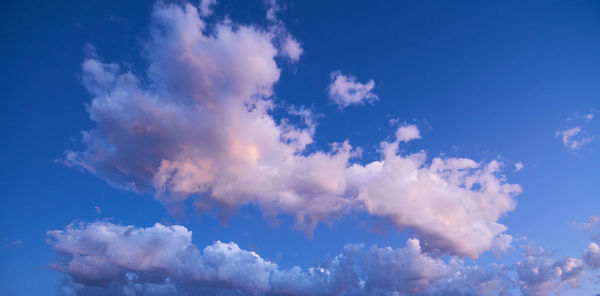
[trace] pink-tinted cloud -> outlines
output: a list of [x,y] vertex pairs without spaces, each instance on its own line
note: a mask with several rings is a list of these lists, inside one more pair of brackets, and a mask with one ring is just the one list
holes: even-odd
[[329,96],[331,100],[341,108],[344,108],[351,105],[363,105],[367,103],[372,103],[378,99],[378,96],[371,91],[375,88],[375,83],[372,79],[364,83],[358,82],[355,76],[342,74],[340,71],[335,71],[331,73],[331,81],[329,87]]
[[[328,151],[306,149],[313,142],[316,125],[314,117],[309,111],[298,107],[289,108],[286,118],[277,120],[271,116],[275,106],[270,98],[281,71],[276,62],[277,55],[285,55],[277,45],[290,35],[278,24],[267,29],[224,21],[215,25],[213,31],[207,33],[205,21],[193,5],[158,4],[152,16],[151,38],[144,46],[149,65],[146,78],[141,78],[117,64],[104,62],[93,52],[82,64],[84,84],[93,97],[87,111],[97,127],[83,133],[84,151],[68,151],[64,161],[67,165],[82,167],[113,185],[135,191],[153,192],[158,200],[170,205],[192,197],[198,211],[216,207],[227,210],[250,204],[259,206],[266,216],[274,217],[282,212],[296,216],[296,227],[310,234],[319,222],[341,216],[349,212],[365,210],[372,215],[390,220],[398,229],[410,229],[431,249],[475,258],[482,252],[506,243],[506,227],[496,221],[515,207],[513,198],[521,189],[505,181],[498,162],[481,163],[465,158],[435,158],[428,163],[424,152],[404,155],[397,150],[400,142],[420,137],[417,128],[406,127],[391,141],[381,142],[381,159],[367,164],[357,162],[359,148],[353,148],[348,142],[332,143]],[[359,86],[361,94],[372,98],[372,83],[360,84],[340,74],[334,80],[342,79],[342,86],[352,81],[352,88],[334,88],[345,92]],[[301,125],[291,124],[291,116],[300,119]]]

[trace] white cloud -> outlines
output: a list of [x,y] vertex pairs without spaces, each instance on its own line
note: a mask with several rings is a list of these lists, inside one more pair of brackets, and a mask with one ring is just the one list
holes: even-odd
[[518,162],[514,164],[515,168],[516,173],[517,172],[523,169],[524,168],[524,164],[522,162]]
[[272,43],[271,34],[252,27],[240,26],[236,29],[227,24],[218,24],[213,35],[203,35],[204,23],[193,6],[158,5],[153,14],[152,40],[146,46],[150,60],[149,77],[154,88],[144,89],[135,74],[121,71],[119,65],[104,63],[94,57],[83,61],[84,83],[94,97],[87,110],[98,128],[84,133],[83,141],[87,148],[82,152],[68,152],[65,163],[83,167],[105,179],[113,185],[139,191],[156,191],[158,198],[168,203],[184,199],[196,193],[210,193],[210,200],[197,200],[197,206],[201,207],[211,204],[227,208],[252,203],[260,205],[266,214],[285,212],[297,215],[298,227],[309,231],[321,220],[341,211],[349,202],[341,197],[345,185],[344,170],[351,151],[348,144],[335,144],[331,152],[300,153],[313,141],[314,125],[309,113],[302,116],[307,126],[301,129],[283,122],[278,124],[268,113],[274,108],[269,98],[280,71],[274,60],[277,52]]
[[213,7],[217,4],[217,0],[200,0],[199,5],[199,10],[200,14],[202,17],[206,17],[212,14],[213,12]]
[[[199,211],[217,207],[227,212],[243,205],[257,205],[268,218],[283,213],[296,215],[296,227],[310,234],[320,221],[338,217],[349,211],[365,209],[372,215],[390,220],[398,229],[410,229],[431,249],[473,258],[495,245],[507,228],[497,220],[515,207],[513,198],[521,189],[516,185],[508,184],[499,172],[499,162],[483,164],[464,158],[436,158],[428,163],[424,152],[403,155],[398,152],[398,143],[420,137],[417,127],[406,126],[399,129],[394,142],[382,142],[382,159],[367,164],[351,163],[350,158],[359,155],[360,148],[352,148],[348,142],[332,143],[330,151],[306,150],[313,140],[316,123],[310,111],[291,107],[282,120],[275,120],[271,115],[275,107],[269,98],[281,72],[274,59],[279,53],[274,44],[279,30],[271,31],[229,22],[216,24],[213,32],[204,34],[205,24],[195,7],[158,4],[153,14],[152,37],[145,47],[149,61],[148,77],[143,79],[113,63],[102,62],[95,54],[82,63],[84,85],[94,97],[87,109],[97,128],[83,133],[84,151],[66,153],[66,165],[82,167],[116,186],[142,192],[153,192],[158,199],[169,205],[191,198]],[[350,94],[364,101],[365,97],[376,98],[370,91],[375,83],[362,84],[340,74],[333,79],[340,82],[334,93]],[[301,123],[296,125],[290,123],[289,117],[298,117]]]
[[589,137],[581,136],[582,128],[578,126],[570,129],[555,132],[557,136],[561,137],[564,146],[572,150],[580,149],[582,146],[591,142],[593,138]]
[[364,105],[366,102],[371,104],[376,100],[378,100],[378,96],[371,92],[375,86],[375,82],[371,79],[365,83],[357,82],[356,77],[349,75],[345,75],[338,71],[331,72],[331,81],[329,87],[329,96],[332,101],[342,108],[352,105]]
[[479,295],[493,295],[506,288],[502,270],[494,266],[487,268],[464,265],[460,260],[452,259],[447,263],[424,252],[418,239],[409,239],[403,248],[381,248],[374,246],[366,248],[362,245],[348,245],[329,262],[304,270],[299,267],[281,269],[276,263],[263,259],[256,253],[244,250],[234,243],[215,242],[201,250],[192,244],[191,232],[182,226],[164,226],[159,224],[146,228],[116,225],[105,221],[88,224],[68,225],[65,230],[48,231],[49,243],[61,255],[52,268],[68,275],[70,279],[63,288],[64,294],[83,295],[185,295],[193,294],[212,295],[246,294],[251,295],[383,295],[406,293],[456,294],[461,295],[475,292]]
[[588,111],[590,112],[583,115],[574,114],[572,117],[567,118],[567,122],[569,122],[569,127],[563,130],[556,130],[556,137],[560,138],[564,146],[573,153],[585,146],[597,140],[600,136],[600,125],[598,120],[594,120],[598,111],[592,108]]
[[287,37],[284,42],[281,49],[282,53],[282,55],[286,56],[291,59],[290,60],[294,61],[298,61],[303,51],[298,41],[291,37]]
[[399,127],[396,132],[396,137],[397,141],[404,142],[408,142],[412,140],[419,139],[421,139],[420,133],[418,128],[414,125],[405,125],[400,127]]
[[388,219],[397,227],[401,229],[407,228],[415,231],[432,247],[447,252],[475,258],[482,252],[491,248],[495,242],[506,229],[504,225],[497,223],[499,218],[515,207],[513,196],[519,193],[521,188],[517,185],[503,183],[504,177],[497,175],[500,164],[494,160],[483,166],[473,160],[462,158],[434,158],[430,164],[426,164],[424,152],[404,156],[398,154],[398,139],[395,143],[383,142],[382,147],[383,160],[370,163],[366,165],[354,164],[348,168],[348,183],[351,191],[355,192],[370,214]]

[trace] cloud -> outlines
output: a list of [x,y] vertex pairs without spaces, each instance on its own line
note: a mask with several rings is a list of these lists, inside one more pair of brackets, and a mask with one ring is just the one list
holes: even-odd
[[6,248],[10,248],[19,246],[24,244],[25,243],[21,240],[14,240],[6,243],[4,243],[4,247]]
[[[141,78],[117,64],[104,62],[93,52],[82,64],[83,82],[93,98],[86,110],[97,127],[83,133],[84,151],[67,151],[64,161],[69,166],[81,167],[105,180],[114,186],[138,192],[150,192],[165,205],[174,205],[190,198],[198,211],[219,210],[225,217],[243,205],[257,205],[268,218],[274,218],[279,214],[295,215],[296,227],[310,235],[320,221],[337,218],[350,212],[364,211],[388,221],[399,230],[409,229],[431,250],[472,257],[506,241],[503,235],[507,228],[497,220],[514,208],[514,198],[520,191],[520,186],[507,183],[500,171],[500,162],[481,163],[465,158],[435,158],[428,162],[425,153],[400,154],[398,144],[421,136],[415,125],[398,128],[395,141],[381,142],[381,159],[363,165],[356,161],[360,147],[354,148],[347,142],[331,143],[328,151],[307,148],[314,140],[316,121],[311,111],[298,107],[288,107],[279,120],[271,116],[277,107],[270,98],[281,71],[275,58],[282,54],[275,44],[279,38],[288,36],[286,31],[234,24],[230,22],[217,23],[212,32],[204,32],[207,25],[193,5],[157,4],[152,15],[151,38],[144,45],[149,64],[146,77]],[[339,73],[333,81],[341,81],[334,92],[349,93],[355,97],[376,99],[370,92],[375,83],[361,84]]]
[[48,241],[61,256],[51,268],[69,275],[63,288],[63,295],[185,295],[191,294],[218,295],[384,295],[403,293],[421,293],[463,295],[494,295],[507,288],[505,270],[497,266],[488,267],[466,266],[459,260],[451,259],[448,263],[423,251],[418,239],[409,239],[403,248],[382,248],[374,246],[367,248],[359,244],[346,245],[332,260],[321,265],[305,269],[296,266],[288,269],[282,269],[276,263],[263,259],[256,253],[244,250],[234,243],[215,242],[201,250],[191,243],[193,234],[183,226],[166,226],[159,224],[146,228],[116,225],[106,222],[70,224],[63,230],[48,231]]
[[200,14],[202,17],[206,17],[212,14],[213,12],[213,7],[217,4],[217,0],[200,0],[199,4],[199,8]]
[[585,262],[589,267],[593,269],[597,269],[600,268],[600,245],[599,247],[597,243],[591,242],[584,252],[584,253],[583,257]]
[[587,137],[581,136],[581,131],[582,131],[581,127],[577,126],[570,129],[560,131],[560,130],[556,132],[556,136],[561,137],[563,143],[566,148],[573,150],[579,149],[584,145],[589,143],[592,141],[592,137]]
[[331,72],[331,81],[328,89],[330,99],[341,108],[344,108],[351,105],[363,105],[366,103],[372,104],[374,101],[378,100],[378,96],[371,92],[375,86],[375,82],[371,79],[365,83],[357,82],[355,77],[351,75],[345,75],[338,71]]
[[425,241],[441,251],[475,258],[482,252],[491,248],[506,229],[504,225],[497,223],[498,219],[515,206],[513,196],[519,193],[521,189],[518,185],[504,183],[504,177],[496,175],[500,168],[500,163],[495,160],[483,165],[467,158],[434,158],[429,165],[425,161],[425,153],[421,152],[404,156],[398,153],[398,139],[394,142],[381,142],[383,160],[370,163],[366,165],[354,164],[348,168],[348,183],[351,191],[356,192],[359,199],[370,214],[388,219],[395,227],[412,229]]
[[591,239],[597,242],[600,242],[600,233],[598,233],[598,225],[600,221],[600,215],[594,215],[596,216],[591,216],[588,221],[589,222],[581,223],[574,223],[574,225],[578,230],[586,232],[589,234]]
[[406,125],[399,127],[396,132],[396,139],[401,142],[408,142],[412,140],[419,139],[421,139],[420,133],[418,128],[414,125]]
[[281,10],[281,6],[279,4],[277,0],[266,0],[267,7],[267,11],[266,16],[267,20],[272,21],[278,21],[277,15],[275,14]]
[[567,118],[567,122],[569,122],[570,127],[563,130],[557,130],[555,135],[561,139],[565,147],[574,153],[583,147],[597,140],[600,135],[600,125],[598,120],[594,120],[598,111],[592,108],[587,114],[581,115],[575,114],[571,117]]
[[286,56],[291,59],[290,60],[294,61],[298,61],[300,57],[300,56],[303,52],[303,50],[300,45],[299,42],[294,39],[290,37],[287,37],[284,42],[281,51],[282,49],[282,55]]
[[554,294],[558,294],[561,289],[572,287],[578,287],[580,279],[584,273],[585,267],[582,260],[577,258],[569,257],[559,260],[552,258],[550,253],[538,246],[534,245],[529,245],[524,247],[523,260],[517,263],[516,268],[518,276],[520,289],[525,296],[540,296]]
[[303,153],[307,145],[313,142],[314,124],[309,113],[302,115],[306,127],[299,128],[284,121],[277,123],[270,113],[274,105],[266,98],[272,95],[273,84],[278,80],[280,71],[274,59],[279,54],[273,44],[271,33],[252,27],[217,24],[213,35],[204,35],[205,25],[195,7],[158,4],[153,14],[152,38],[145,46],[150,61],[148,73],[153,88],[144,88],[137,77],[131,72],[122,71],[117,64],[105,63],[94,57],[86,59],[82,66],[85,85],[94,97],[87,110],[98,128],[83,133],[84,152],[67,152],[66,164],[85,168],[116,186],[137,191],[155,191],[158,199],[168,203],[176,202],[198,193],[210,193],[209,198],[196,200],[199,208],[212,205],[228,208],[254,203],[262,207],[265,213],[297,213],[298,227],[312,229],[320,219],[341,211],[348,202],[341,197],[345,185],[344,170],[351,151],[348,144],[334,144],[330,152]]
[[515,172],[517,172],[523,169],[524,168],[524,164],[522,162],[518,162],[514,164],[515,168]]

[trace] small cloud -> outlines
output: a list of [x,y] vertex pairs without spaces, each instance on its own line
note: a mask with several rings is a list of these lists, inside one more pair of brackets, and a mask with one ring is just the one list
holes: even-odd
[[588,137],[582,136],[582,129],[579,125],[570,129],[560,131],[560,130],[556,132],[556,136],[561,138],[563,143],[565,147],[571,150],[576,150],[580,148],[584,145],[588,144],[592,142],[592,137]]
[[6,248],[10,248],[22,245],[23,243],[24,245],[24,242],[20,240],[15,240],[5,244],[4,247]]
[[329,87],[329,96],[331,100],[342,108],[352,105],[363,105],[366,103],[372,104],[374,101],[378,100],[378,96],[371,92],[375,88],[375,83],[372,79],[364,83],[358,82],[355,76],[342,74],[340,71],[335,71],[331,73],[331,81]]
[[591,216],[588,221],[588,222],[583,223],[579,223],[573,222],[574,227],[580,231],[585,232],[589,234],[591,239],[597,242],[600,242],[600,234],[597,229],[598,229],[598,225],[600,221],[600,215],[594,215],[596,216]]
[[200,15],[203,17],[205,17],[210,16],[213,12],[213,5],[214,7],[217,3],[217,0],[201,0],[199,4]]
[[420,133],[418,128],[414,125],[405,125],[400,127],[399,127],[396,132],[396,140],[400,142],[404,142],[406,143],[412,140],[419,139],[421,139]]
[[277,17],[276,15],[281,9],[280,5],[277,2],[277,0],[268,0],[267,3],[267,12],[266,16],[267,20],[272,21],[277,21]]
[[559,137],[563,143],[563,145],[573,153],[577,150],[581,149],[582,147],[595,141],[600,137],[600,126],[599,121],[595,120],[597,114],[599,114],[598,110],[593,108],[583,115],[576,114],[566,119],[569,125],[568,127],[563,130],[558,130],[555,137]]
[[300,56],[303,52],[303,48],[302,50],[300,43],[293,38],[288,36],[284,42],[281,47],[281,54],[286,57],[288,57],[291,61],[295,62],[299,60]]
[[515,163],[515,172],[517,172],[523,169],[524,167],[523,163],[522,162],[519,162]]

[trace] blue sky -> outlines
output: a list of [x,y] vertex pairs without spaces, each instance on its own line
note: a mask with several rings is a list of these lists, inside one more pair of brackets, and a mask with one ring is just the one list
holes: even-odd
[[[599,200],[600,94],[600,8],[596,2],[407,2],[311,1],[293,2],[235,1],[172,3],[97,1],[57,4],[44,1],[15,1],[2,4],[0,55],[2,163],[1,184],[0,285],[3,295],[126,295],[135,290],[139,295],[252,294],[284,293],[363,294],[497,294],[503,291],[516,295],[592,295],[600,292],[594,280],[600,265],[600,251],[594,249]],[[266,270],[268,280],[229,268],[231,259],[248,270]],[[225,256],[222,262],[208,262],[212,251]],[[479,267],[491,275],[485,279],[474,276]],[[302,276],[292,277],[289,269],[299,265]],[[321,266],[331,278],[308,270]],[[184,250],[205,250],[204,255],[188,254]],[[173,269],[173,257],[185,263]],[[221,271],[216,279],[207,266]],[[147,258],[144,263],[128,261],[132,258]],[[346,267],[340,258],[356,261]],[[356,279],[338,276],[356,273]],[[460,280],[448,275],[465,274]]]

